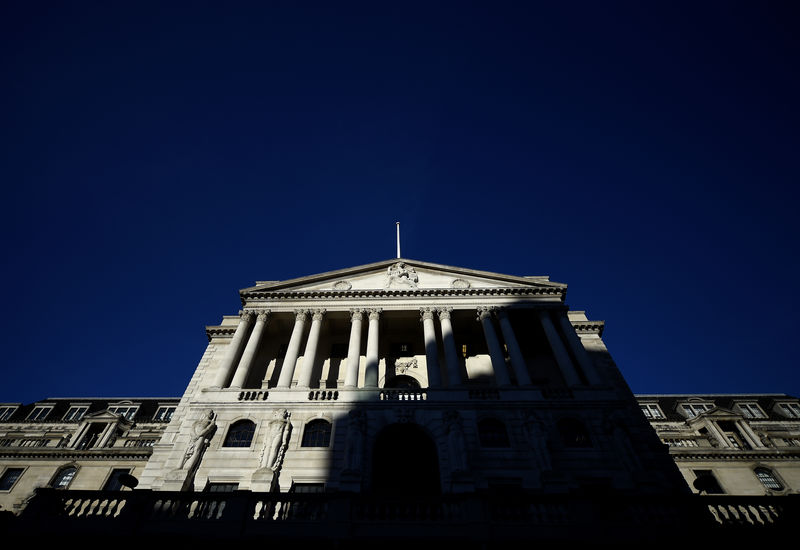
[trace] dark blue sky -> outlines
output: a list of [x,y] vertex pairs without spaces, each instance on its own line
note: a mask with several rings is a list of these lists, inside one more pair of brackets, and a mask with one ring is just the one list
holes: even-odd
[[799,14],[796,2],[363,2],[235,2],[234,7],[194,2],[4,2],[0,7],[2,234],[2,401],[27,402],[51,396],[180,396],[206,346],[204,328],[239,310],[238,290],[261,280],[287,279],[394,257],[395,220],[402,221],[404,257],[516,275],[544,275],[569,285],[568,304],[606,322],[604,340],[635,393],[723,393],[784,392],[800,396],[794,317],[798,308],[797,212],[800,111]]

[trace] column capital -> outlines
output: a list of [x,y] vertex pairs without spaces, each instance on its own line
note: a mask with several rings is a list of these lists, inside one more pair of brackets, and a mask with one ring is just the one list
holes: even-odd
[[421,321],[430,320],[434,319],[433,318],[434,312],[434,308],[420,308],[420,313]]
[[358,320],[362,320],[364,312],[364,310],[360,309],[351,309],[350,311],[351,317],[351,321]]
[[449,307],[445,307],[447,308],[439,308],[436,310],[438,313],[440,319],[450,319],[451,311],[452,313],[453,308]]
[[378,308],[368,309],[369,315],[369,319],[372,320],[378,320],[380,317],[381,312],[382,314],[382,309]]
[[496,308],[493,306],[481,306],[477,308],[477,320],[480,321],[490,317],[492,313]]
[[271,312],[268,310],[260,310],[257,315],[257,321],[266,323],[269,319]]
[[240,313],[240,320],[241,322],[245,322],[247,323],[252,321],[254,312],[250,310],[241,310]]
[[296,317],[296,321],[302,321],[302,322],[306,321],[309,311],[305,309],[295,309],[294,312]]
[[312,315],[312,320],[315,321],[321,321],[326,312],[326,309],[315,309],[310,312]]

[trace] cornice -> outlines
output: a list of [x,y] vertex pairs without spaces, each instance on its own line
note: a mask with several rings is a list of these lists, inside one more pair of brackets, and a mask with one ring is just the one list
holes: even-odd
[[677,461],[717,460],[732,461],[777,460],[800,461],[800,451],[788,452],[784,450],[757,450],[745,451],[733,449],[717,449],[687,450],[684,448],[674,451],[675,448],[670,448],[670,455]]
[[0,449],[0,458],[19,459],[19,458],[48,460],[53,459],[94,460],[122,459],[131,460],[147,460],[152,453],[152,447],[109,448],[82,450],[69,448],[17,447]]
[[248,300],[269,300],[305,299],[336,300],[369,298],[376,299],[401,299],[425,297],[468,297],[527,296],[559,296],[563,299],[566,293],[566,286],[536,287],[538,288],[515,287],[450,289],[444,288],[390,289],[380,289],[344,290],[264,291],[255,290],[241,293],[242,305],[246,305]]
[[575,330],[579,334],[597,334],[601,336],[604,329],[605,321],[570,321]]
[[237,326],[230,326],[226,325],[224,326],[206,326],[206,334],[209,341],[210,342],[214,336],[215,337],[233,336],[236,330]]

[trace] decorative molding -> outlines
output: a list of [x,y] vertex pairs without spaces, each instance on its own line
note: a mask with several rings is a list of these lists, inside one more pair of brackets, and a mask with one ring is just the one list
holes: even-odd
[[399,358],[395,360],[395,373],[405,374],[411,369],[418,369],[418,363],[416,358]]
[[456,289],[467,289],[471,287],[471,283],[464,279],[458,278],[451,281],[451,288]]
[[322,290],[266,291],[253,291],[241,294],[241,298],[243,305],[249,300],[277,300],[296,299],[342,299],[365,298],[373,299],[388,298],[439,297],[516,297],[539,296],[559,296],[563,299],[566,293],[566,287],[544,287],[536,288],[514,287],[450,289],[443,288],[385,289],[365,289],[344,291]]
[[352,289],[352,285],[349,281],[345,280],[339,280],[333,284],[332,288],[336,291],[348,291]]
[[419,278],[414,268],[409,266],[404,262],[397,262],[387,268],[387,278],[384,288],[412,288],[416,289],[418,286]]
[[577,334],[597,334],[601,336],[604,329],[604,321],[570,321]]

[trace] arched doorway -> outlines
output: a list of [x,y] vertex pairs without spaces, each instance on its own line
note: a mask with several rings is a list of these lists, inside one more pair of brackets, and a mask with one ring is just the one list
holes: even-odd
[[381,431],[376,438],[373,450],[372,475],[372,491],[376,494],[390,496],[435,495],[441,492],[438,455],[435,444],[422,428],[415,424],[392,424]]

